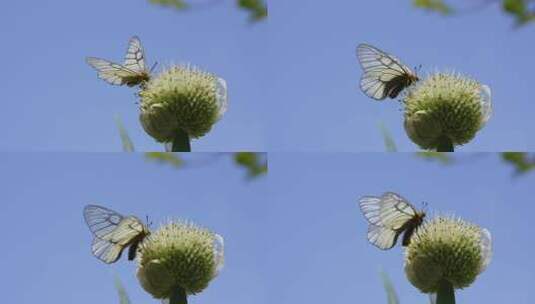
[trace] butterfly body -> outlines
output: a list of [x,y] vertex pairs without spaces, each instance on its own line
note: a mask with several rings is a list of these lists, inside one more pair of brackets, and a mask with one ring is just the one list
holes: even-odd
[[423,222],[425,217],[425,213],[423,212],[417,212],[413,219],[412,219],[405,223],[405,224],[399,231],[403,231],[402,246],[408,246],[410,243],[411,238],[413,234],[416,230]]
[[89,205],[84,208],[84,217],[89,228],[94,235],[92,246],[92,252],[95,257],[106,263],[114,263],[120,258],[122,253],[125,248],[129,247],[129,251],[128,255],[129,261],[134,259],[139,245],[150,233],[149,229],[141,220],[134,216],[129,216],[125,217],[118,213],[110,209],[101,206],[93,205]]
[[379,197],[371,196],[364,196],[359,201],[360,208],[369,223],[368,233],[367,236],[370,243],[383,250],[387,250],[395,246],[400,235],[403,234],[402,243],[403,246],[409,246],[411,238],[414,233],[423,222],[425,217],[425,213],[421,211],[417,211],[410,203],[398,194],[392,192],[388,192]]
[[395,57],[377,48],[367,44],[360,44],[357,48],[357,56],[360,64],[364,72],[361,78],[360,85],[361,90],[368,96],[376,100],[383,100],[388,97],[392,99],[396,98],[403,90],[419,80],[418,76],[408,67]]
[[142,87],[150,80],[150,71],[146,68],[144,50],[138,37],[134,36],[130,40],[124,63],[122,64],[115,63],[104,59],[93,57],[87,57],[85,61],[98,72],[98,77],[110,84],[115,85],[127,85],[128,87],[132,87],[138,85]]

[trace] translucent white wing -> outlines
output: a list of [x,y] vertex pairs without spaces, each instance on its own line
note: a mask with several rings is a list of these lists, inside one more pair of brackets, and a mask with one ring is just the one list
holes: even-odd
[[108,208],[96,205],[87,205],[84,209],[84,216],[86,223],[93,234],[97,237],[103,239],[109,237],[117,227],[121,221],[125,217],[120,214]]
[[386,250],[391,248],[395,245],[397,240],[398,234],[397,232],[386,227],[376,226],[370,223],[369,227],[367,237],[370,243],[383,250]]
[[144,55],[144,51],[140,41],[138,37],[134,36],[129,40],[129,44],[125,58],[124,67],[130,70],[137,72],[142,72],[146,71],[145,60]]
[[125,217],[110,209],[101,206],[93,205],[87,205],[84,210],[84,217],[89,228],[95,236],[92,245],[92,251],[95,256],[106,263],[112,263],[118,260],[123,249],[128,246],[140,235],[146,233],[146,229],[143,223],[137,218],[133,216]]
[[124,248],[123,246],[106,241],[95,237],[92,244],[92,251],[93,255],[102,261],[108,264],[116,262],[119,259]]
[[412,219],[417,213],[410,203],[398,194],[391,192],[387,192],[380,197],[370,196],[362,197],[359,201],[360,208],[366,218],[372,225],[382,227],[388,228],[392,230],[398,230],[408,221]]
[[139,77],[139,73],[119,64],[115,63],[99,58],[91,57],[87,57],[86,62],[94,68],[98,73],[98,77],[103,80],[110,84],[115,85],[122,85],[126,84],[128,79]]
[[374,99],[379,100],[385,99],[391,93],[392,87],[389,83],[396,78],[403,77],[408,77],[408,75],[413,75],[412,71],[406,66],[401,63],[397,58],[382,51],[368,44],[360,44],[357,48],[357,56],[364,72],[361,78],[360,85],[362,91],[368,96]]

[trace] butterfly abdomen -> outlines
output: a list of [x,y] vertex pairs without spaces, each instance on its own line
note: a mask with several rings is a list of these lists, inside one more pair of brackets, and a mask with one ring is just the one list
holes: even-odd
[[402,242],[402,246],[408,246],[413,235],[416,230],[423,222],[424,216],[425,218],[425,212],[424,214],[423,212],[418,214],[412,219],[405,224],[403,237]]

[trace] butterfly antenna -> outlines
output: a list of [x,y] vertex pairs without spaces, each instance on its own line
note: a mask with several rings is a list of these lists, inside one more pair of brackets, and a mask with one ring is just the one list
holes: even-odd
[[151,68],[150,71],[151,74],[155,68],[158,64],[158,62],[155,62]]
[[151,228],[152,224],[152,222],[149,222],[149,217],[150,216],[146,215],[146,222],[149,228]]

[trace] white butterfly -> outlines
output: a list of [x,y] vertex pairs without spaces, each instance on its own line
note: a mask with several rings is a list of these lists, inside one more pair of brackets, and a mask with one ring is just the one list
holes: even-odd
[[401,91],[420,79],[412,71],[397,58],[382,51],[377,48],[367,44],[360,44],[357,48],[357,56],[364,73],[361,78],[360,83],[361,90],[368,96],[376,100],[382,100],[388,97],[393,99],[397,97]]
[[103,59],[92,57],[87,57],[86,62],[98,71],[98,77],[113,85],[126,85],[130,87],[143,84],[150,79],[150,72],[145,65],[144,50],[138,37],[136,35],[130,39],[128,49],[125,57],[125,61],[123,65],[111,62]]
[[392,248],[396,243],[399,236],[404,232],[402,245],[406,246],[410,243],[410,239],[415,230],[422,224],[425,216],[424,212],[418,211],[406,200],[398,194],[391,192],[386,192],[381,197],[369,196],[360,197],[359,204],[360,208],[368,222],[370,223],[367,236],[370,243],[383,250]]
[[116,262],[120,257],[123,250],[129,246],[128,260],[134,260],[138,246],[150,232],[147,226],[140,221],[136,216],[129,216],[125,217],[118,213],[105,207],[94,205],[87,205],[84,209],[84,218],[90,230],[94,235],[94,239],[92,243],[92,252],[95,257],[108,264]]

